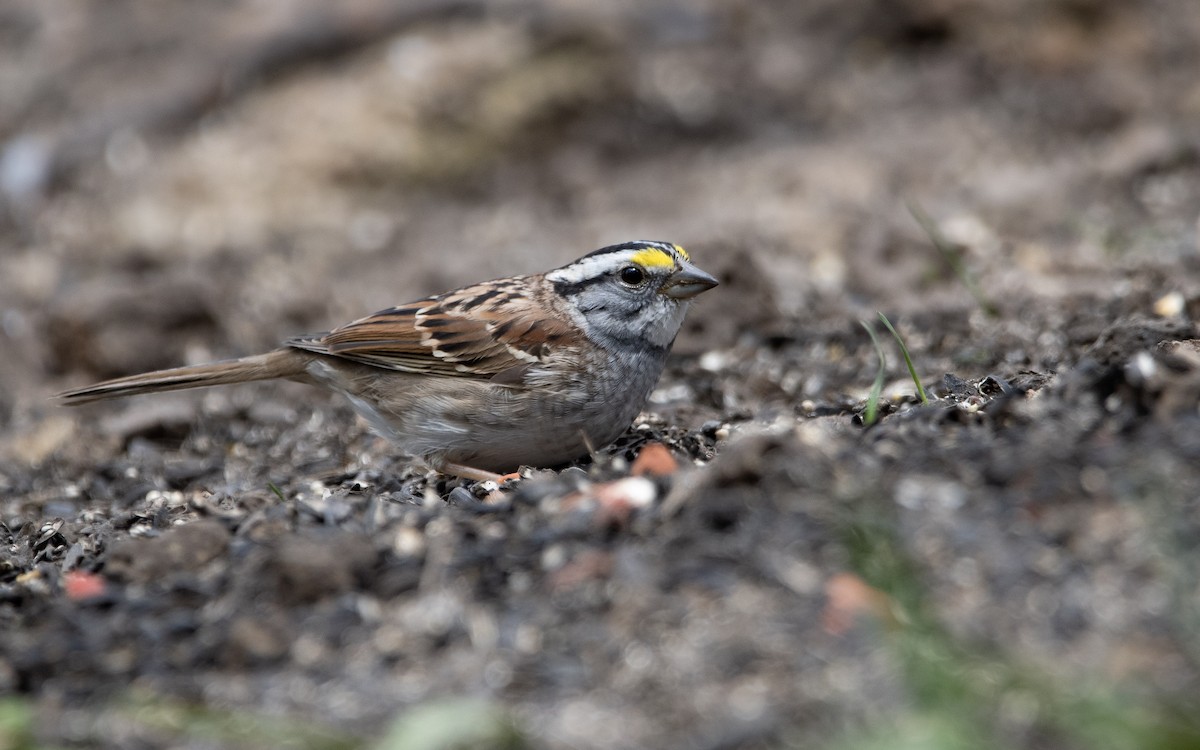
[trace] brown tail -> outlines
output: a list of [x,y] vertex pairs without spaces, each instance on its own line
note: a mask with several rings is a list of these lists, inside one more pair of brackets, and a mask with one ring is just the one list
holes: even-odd
[[293,349],[279,349],[265,354],[193,366],[151,372],[114,379],[58,393],[56,398],[69,406],[100,400],[142,394],[239,383],[278,378],[304,377],[306,366],[313,356]]

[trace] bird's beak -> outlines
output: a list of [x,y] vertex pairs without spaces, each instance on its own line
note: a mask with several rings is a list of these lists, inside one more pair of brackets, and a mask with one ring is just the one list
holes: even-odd
[[660,292],[671,298],[685,300],[690,299],[718,285],[718,281],[714,277],[688,262],[681,262],[681,267],[672,274],[662,288]]

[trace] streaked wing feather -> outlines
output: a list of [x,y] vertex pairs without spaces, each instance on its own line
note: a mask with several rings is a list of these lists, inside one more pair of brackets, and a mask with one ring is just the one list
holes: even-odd
[[554,316],[546,316],[546,310],[519,292],[485,283],[376,313],[321,335],[297,338],[286,342],[291,346],[397,371],[490,379],[504,372],[501,382],[509,383],[512,375],[541,360],[556,347],[578,345],[582,337],[565,311],[556,307]]

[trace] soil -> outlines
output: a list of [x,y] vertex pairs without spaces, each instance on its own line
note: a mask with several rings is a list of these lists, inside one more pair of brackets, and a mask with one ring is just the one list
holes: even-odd
[[[10,746],[237,747],[288,743],[344,748],[397,740],[420,710],[449,705],[450,725],[488,717],[505,731],[475,746],[759,748],[911,738],[964,720],[994,747],[1097,747],[1197,745],[1200,684],[1200,247],[1200,19],[1191,0],[1029,0],[707,3],[433,2],[396,9],[379,2],[166,4],[11,0],[0,13],[0,692],[25,716]],[[263,384],[62,409],[49,395],[104,377],[267,350],[280,340],[465,283],[555,267],[602,245],[638,238],[678,241],[723,284],[698,302],[647,410],[622,439],[569,467],[536,467],[503,489],[424,473],[395,458],[342,401],[295,384]],[[880,313],[896,326],[929,397],[923,403]],[[887,360],[879,403],[870,397],[881,359],[861,321],[874,327]]]

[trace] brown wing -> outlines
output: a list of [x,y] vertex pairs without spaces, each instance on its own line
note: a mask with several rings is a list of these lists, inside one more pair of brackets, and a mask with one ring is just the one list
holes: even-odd
[[[582,336],[555,297],[539,304],[521,291],[485,283],[384,310],[321,335],[290,340],[287,345],[398,371],[491,379],[495,377],[504,382],[520,382],[513,375],[542,360],[557,347],[578,345]],[[552,315],[547,315],[547,304],[554,305]]]

